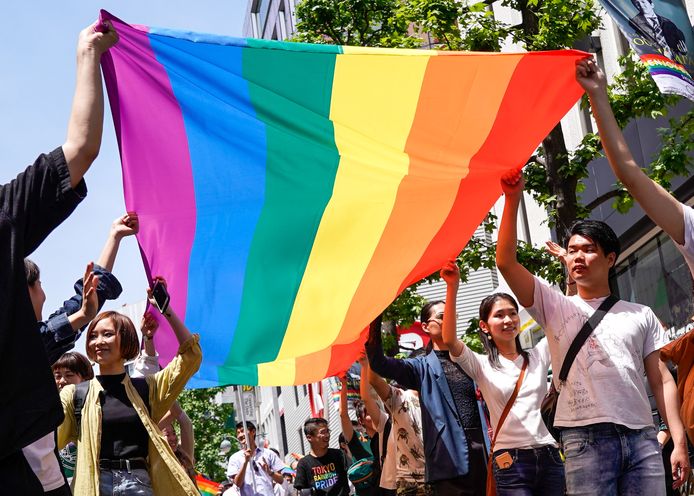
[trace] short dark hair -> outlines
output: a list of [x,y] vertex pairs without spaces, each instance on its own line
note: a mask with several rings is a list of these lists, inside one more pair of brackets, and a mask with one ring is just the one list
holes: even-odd
[[237,422],[236,426],[236,430],[242,429],[250,431],[255,431],[256,427],[253,422],[249,421],[245,421],[245,429],[244,427],[244,423],[242,422]]
[[93,368],[88,358],[80,353],[72,351],[63,354],[52,366],[53,372],[57,369],[64,368],[80,376],[84,380],[91,380],[94,376]]
[[129,317],[115,311],[107,311],[100,314],[91,322],[87,331],[87,354],[92,361],[96,361],[96,357],[92,356],[89,350],[90,334],[96,325],[102,320],[111,319],[114,325],[114,330],[120,335],[120,350],[121,356],[125,361],[135,359],[139,353],[140,345],[135,327]]
[[[479,308],[479,318],[481,322],[487,323],[494,304],[500,300],[505,300],[512,304],[512,305],[519,312],[519,307],[514,297],[506,293],[498,292],[485,297],[482,301]],[[492,366],[497,369],[501,368],[498,349],[496,344],[491,338],[490,334],[484,332],[480,325],[479,333],[483,346],[488,356],[488,360]],[[516,349],[518,353],[527,358],[527,352],[522,348],[518,334],[515,339]]]
[[314,435],[316,431],[319,427],[323,425],[327,426],[328,424],[327,420],[323,418],[313,417],[305,421],[303,429],[305,436]]
[[28,286],[33,286],[40,278],[40,271],[38,266],[31,260],[25,257],[24,264],[27,281]]
[[364,401],[360,399],[357,399],[353,401],[353,407],[355,411],[358,422],[361,424],[362,421],[367,414],[366,407]]
[[605,256],[615,252],[615,259],[619,257],[621,250],[619,239],[613,229],[605,222],[593,220],[578,220],[571,227],[569,240],[567,240],[567,247],[571,236],[578,235],[588,238],[601,248]]

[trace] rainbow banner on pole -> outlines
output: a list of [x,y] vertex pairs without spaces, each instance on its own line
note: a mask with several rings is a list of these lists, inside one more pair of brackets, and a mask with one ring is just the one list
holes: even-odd
[[[148,274],[167,278],[174,308],[192,330],[201,334],[204,362],[189,385],[197,387],[232,384],[283,385],[310,383],[346,370],[360,351],[368,324],[407,286],[439,269],[443,262],[459,253],[500,194],[499,176],[510,169],[522,167],[541,141],[583,93],[575,81],[575,62],[586,55],[576,51],[515,54],[493,54],[362,48],[233,38],[129,25],[102,11],[102,18],[112,20],[121,41],[103,57],[102,62],[121,155],[127,209],[138,211],[141,227],[138,239]],[[164,361],[177,351],[174,336],[164,328],[154,339]]]
[[196,472],[195,482],[202,496],[214,496],[217,494],[218,490],[220,484],[206,478],[200,474]]

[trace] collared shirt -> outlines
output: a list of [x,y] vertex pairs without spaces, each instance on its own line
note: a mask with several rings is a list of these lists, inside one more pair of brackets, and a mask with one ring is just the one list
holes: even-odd
[[[23,259],[32,253],[52,230],[66,218],[86,195],[86,183],[80,182],[74,190],[71,185],[70,174],[61,147],[48,154],[42,155],[28,168],[8,184],[0,185],[0,349],[4,353],[0,368],[0,388],[3,392],[0,407],[0,459],[24,447],[55,429],[62,419],[62,413],[55,384],[36,324],[36,317],[29,297]],[[21,380],[17,380],[17,371],[21,371]]]
[[[284,468],[284,464],[276,454],[271,450],[264,448],[257,447],[251,460],[249,461],[244,474],[244,483],[241,489],[241,496],[264,496],[273,494],[273,485],[271,477],[262,467],[265,462],[273,472],[279,472]],[[232,478],[239,474],[245,461],[245,457],[244,450],[240,450],[230,457],[227,470],[227,477]],[[253,490],[255,481],[255,491]]]
[[[202,359],[202,353],[198,342],[200,337],[196,334],[180,345],[178,353],[164,369],[152,376],[146,378],[149,389],[149,401],[151,416],[128,376],[124,376],[123,382],[126,393],[149,435],[148,458],[148,469],[152,482],[154,494],[199,496],[199,493],[178,460],[155,422],[163,417],[181,392],[189,379],[198,369]],[[100,394],[103,390],[98,380],[92,379],[82,410],[81,432],[78,436],[73,404],[75,387],[71,385],[65,386],[61,391],[60,396],[65,414],[65,420],[58,430],[58,447],[61,448],[71,441],[77,442],[77,464],[74,482],[74,494],[98,495],[100,469],[99,462],[101,430],[101,413]]]

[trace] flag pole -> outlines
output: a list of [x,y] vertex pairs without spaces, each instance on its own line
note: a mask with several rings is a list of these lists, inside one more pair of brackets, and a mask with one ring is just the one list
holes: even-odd
[[[249,431],[247,427],[245,416],[244,406],[242,402],[242,393],[239,389],[239,386],[235,386],[237,399],[238,404],[241,418],[241,421],[244,428],[245,440],[246,449],[250,449],[249,436]],[[253,467],[251,467],[252,482],[253,488],[254,493],[257,493],[257,489],[256,484],[255,475]],[[254,458],[255,453],[252,453],[251,459],[251,463],[255,463]],[[248,470],[248,466],[246,469]]]

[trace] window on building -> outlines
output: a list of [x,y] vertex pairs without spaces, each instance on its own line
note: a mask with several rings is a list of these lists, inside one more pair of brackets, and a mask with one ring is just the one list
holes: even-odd
[[250,20],[252,32],[252,36],[255,38],[259,38],[260,36],[259,13],[255,12],[251,12],[250,16]]
[[278,11],[277,24],[278,29],[279,27],[279,36],[278,36],[280,40],[287,40],[287,23],[286,25],[287,20],[285,12],[284,2],[282,0],[280,3],[280,7]]
[[298,435],[301,447],[301,454],[305,456],[306,452],[304,440],[304,436],[303,427],[299,427],[298,430]]
[[694,309],[691,297],[693,288],[691,275],[687,265],[682,256],[670,238],[665,233],[660,233],[631,254],[616,266],[616,275],[612,281],[618,292],[620,298],[649,306],[669,331],[669,337],[673,337],[684,329]]
[[265,24],[267,20],[268,14],[272,1],[273,0],[255,0],[251,7],[251,20],[254,36],[259,38],[263,36],[265,29]]
[[282,390],[281,386],[277,386],[276,389],[277,397],[281,396],[282,392]]
[[305,397],[308,393],[307,385],[303,385],[303,394]]
[[295,386],[293,387],[295,400],[295,404],[298,408],[299,403],[298,388],[299,387]]
[[282,439],[283,453],[286,455],[289,451],[288,446],[287,433],[286,431],[285,416],[281,414],[280,418],[281,438]]

